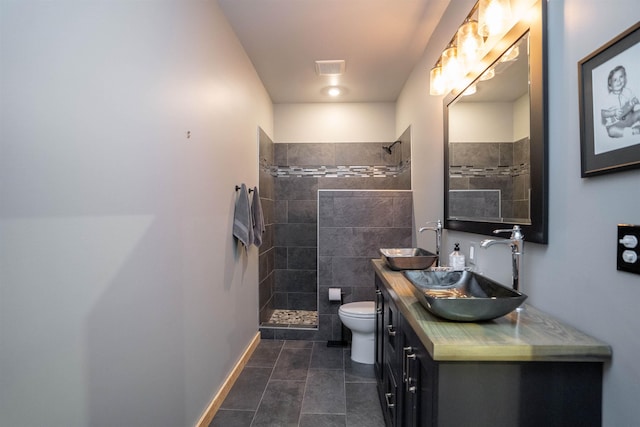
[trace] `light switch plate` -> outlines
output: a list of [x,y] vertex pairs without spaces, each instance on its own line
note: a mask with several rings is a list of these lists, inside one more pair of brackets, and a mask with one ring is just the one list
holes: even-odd
[[636,242],[640,241],[640,225],[622,224],[618,224],[617,243],[617,269],[621,271],[626,271],[631,273],[640,274],[640,246]]

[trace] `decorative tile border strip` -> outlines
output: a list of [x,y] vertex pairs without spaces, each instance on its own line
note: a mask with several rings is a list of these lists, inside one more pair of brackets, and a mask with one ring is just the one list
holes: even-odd
[[529,172],[529,164],[519,164],[521,165],[505,166],[487,167],[461,166],[450,166],[449,171],[451,177],[513,177],[528,174]]
[[409,169],[410,165],[410,159],[395,166],[386,165],[380,166],[365,165],[337,166],[326,166],[322,165],[318,166],[277,166],[267,165],[265,161],[260,163],[261,169],[275,177],[299,177],[328,178],[334,177],[338,178],[351,177],[395,177]]

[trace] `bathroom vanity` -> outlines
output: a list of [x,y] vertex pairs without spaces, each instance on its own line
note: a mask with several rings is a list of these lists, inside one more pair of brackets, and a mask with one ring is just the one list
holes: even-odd
[[520,312],[514,312],[492,321],[477,323],[466,323],[446,321],[432,315],[415,298],[409,282],[400,272],[389,269],[382,260],[373,260],[376,289],[376,346],[375,363],[379,394],[387,426],[453,427],[468,426],[480,427],[487,426],[601,426],[602,375],[604,362],[611,358],[611,350],[608,345],[564,324],[531,306]]

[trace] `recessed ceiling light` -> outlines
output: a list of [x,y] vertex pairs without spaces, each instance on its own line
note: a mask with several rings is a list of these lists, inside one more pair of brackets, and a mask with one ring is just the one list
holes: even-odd
[[327,92],[329,96],[336,97],[340,95],[341,93],[341,89],[338,87],[330,87]]

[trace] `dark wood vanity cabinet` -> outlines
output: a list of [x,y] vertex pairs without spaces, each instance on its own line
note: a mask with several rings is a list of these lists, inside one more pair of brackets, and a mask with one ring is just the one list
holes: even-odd
[[[376,273],[377,307],[375,365],[380,399],[387,427],[478,427],[601,426],[602,376],[604,361],[611,355],[608,346],[550,318],[533,308],[514,326],[505,322],[482,324],[444,323],[419,310],[424,310],[404,287],[398,275],[384,270],[384,281]],[[424,345],[426,341],[437,355],[451,346],[456,349],[436,361]],[[520,328],[504,341],[493,330],[509,331],[514,327]],[[509,356],[514,346],[531,354],[524,356]],[[541,336],[551,333],[552,341]],[[529,342],[540,339],[541,345]],[[384,282],[394,282],[392,287]]]
[[433,394],[436,370],[435,365],[417,336],[399,312],[388,291],[376,277],[376,352],[375,365],[378,382],[378,390],[386,424],[393,427],[428,426],[436,425],[433,421]]
[[398,361],[398,337],[399,321],[397,307],[390,298],[388,292],[382,285],[376,288],[376,313],[375,346],[376,350],[375,365],[376,374],[378,379],[378,391],[386,424],[390,426],[397,426],[401,425],[398,420],[400,403],[399,396]]
[[[409,325],[403,323],[401,327],[402,353],[401,367],[402,375],[402,389],[401,394],[402,408],[400,416],[401,421],[400,425],[410,427],[433,426],[437,425],[435,421],[435,393],[437,382],[437,367],[422,344]],[[406,322],[403,317],[402,321]]]

